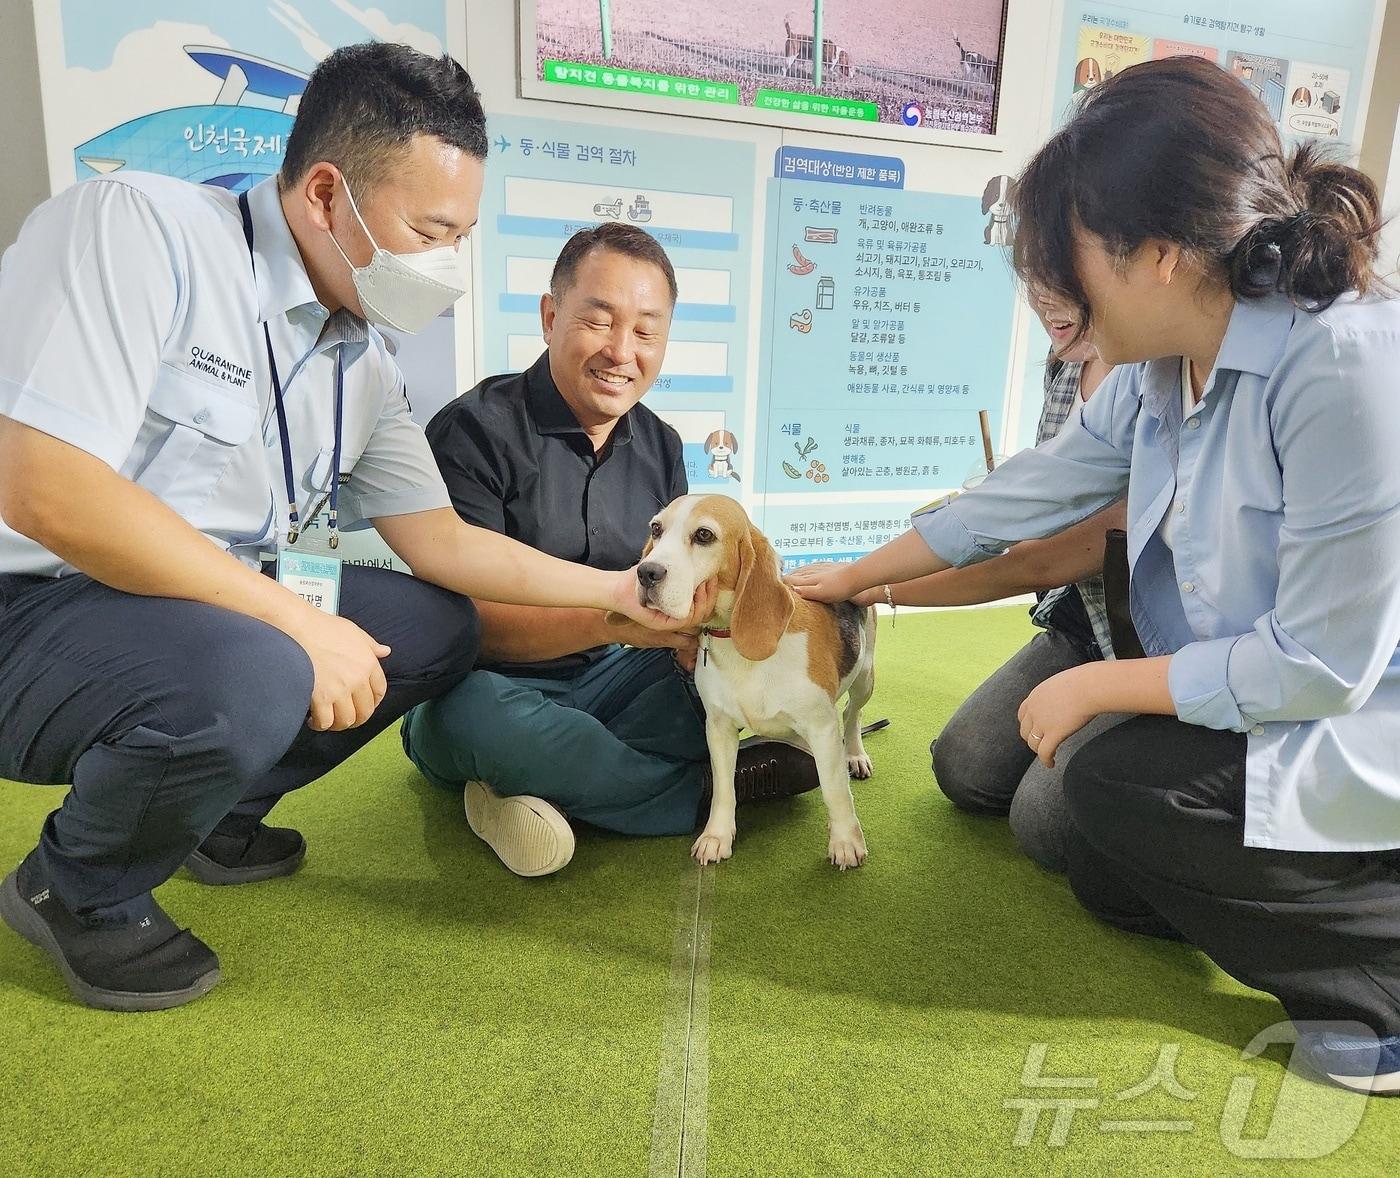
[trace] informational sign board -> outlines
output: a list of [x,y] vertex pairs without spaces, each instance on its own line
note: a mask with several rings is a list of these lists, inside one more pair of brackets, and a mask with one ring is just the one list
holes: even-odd
[[1153,4],[1150,9],[1138,4],[1070,0],[1066,4],[1056,92],[1056,111],[1063,115],[1073,94],[1090,88],[1139,61],[1185,54],[1203,57],[1224,67],[1267,109],[1289,142],[1315,137],[1354,146],[1357,116],[1362,110],[1363,88],[1384,9],[1373,0],[1337,0],[1322,6],[1311,0],[1239,0],[1210,4],[1181,0]]
[[901,158],[787,148],[778,151],[768,194],[766,291],[756,446],[757,488],[764,496],[764,528],[790,564],[807,559],[851,559],[903,529],[910,509],[985,468],[977,412],[989,409],[993,437],[1001,435],[1016,293],[1006,255],[1009,176],[990,175],[982,198],[908,191]]

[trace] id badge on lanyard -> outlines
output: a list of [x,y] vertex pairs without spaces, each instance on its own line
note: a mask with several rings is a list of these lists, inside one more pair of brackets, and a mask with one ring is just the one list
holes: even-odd
[[340,557],[306,552],[299,552],[283,547],[278,553],[276,574],[278,582],[318,609],[333,615],[338,614],[342,566]]
[[[265,320],[263,326],[275,405],[288,507],[287,527],[285,544],[279,544],[276,573],[278,582],[318,609],[333,615],[338,614],[342,569],[342,560],[334,555],[292,550],[303,533],[300,525],[289,433],[281,383],[268,326]],[[342,448],[343,411],[343,357],[337,347],[334,398],[334,438],[329,494],[328,546],[333,550],[339,547],[337,508]],[[251,263],[255,267],[253,228],[247,192],[239,194],[238,201]]]

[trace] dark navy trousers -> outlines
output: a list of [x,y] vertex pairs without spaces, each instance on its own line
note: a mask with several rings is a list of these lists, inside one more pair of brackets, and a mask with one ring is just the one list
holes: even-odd
[[393,650],[383,664],[389,690],[368,723],[349,731],[316,733],[306,723],[313,682],[311,662],[300,646],[272,626],[216,606],[122,593],[79,574],[55,579],[0,575],[0,776],[35,784],[72,784],[68,796],[44,824],[38,848],[51,888],[69,910],[86,917],[121,919],[173,873],[210,832],[250,833],[283,795],[326,774],[413,706],[451,689],[473,668],[479,648],[479,621],[470,599],[393,571],[346,565],[341,589],[341,614]]

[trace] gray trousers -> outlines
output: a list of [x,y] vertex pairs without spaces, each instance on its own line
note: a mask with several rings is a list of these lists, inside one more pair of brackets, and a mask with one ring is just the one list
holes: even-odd
[[1069,820],[1063,784],[1065,767],[1078,748],[1126,718],[1123,714],[1102,714],[1064,742],[1058,750],[1054,770],[1041,765],[1019,733],[1018,710],[1030,691],[1061,671],[1092,661],[1088,653],[1056,630],[1041,631],[969,696],[931,745],[934,777],[945,795],[961,809],[976,814],[1008,816],[1012,834],[1023,853],[1050,872],[1066,872]]

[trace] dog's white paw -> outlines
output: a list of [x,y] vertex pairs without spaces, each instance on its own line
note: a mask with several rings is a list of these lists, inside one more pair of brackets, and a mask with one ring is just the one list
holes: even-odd
[[849,775],[853,778],[860,780],[869,779],[873,774],[873,765],[869,755],[863,752],[848,756],[847,761]]
[[726,831],[714,831],[706,828],[693,844],[691,854],[700,865],[713,864],[731,857],[735,832],[733,828]]
[[864,862],[868,853],[862,829],[858,821],[848,829],[837,830],[831,827],[829,839],[828,856],[830,862],[842,870],[858,867]]

